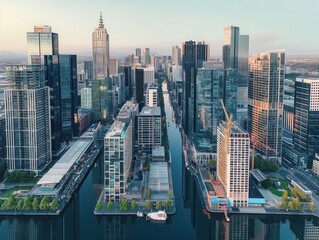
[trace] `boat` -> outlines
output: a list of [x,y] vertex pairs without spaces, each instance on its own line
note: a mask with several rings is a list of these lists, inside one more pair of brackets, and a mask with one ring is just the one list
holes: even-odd
[[144,216],[143,212],[138,211],[137,214],[136,212],[137,217],[143,217]]
[[146,219],[149,220],[162,221],[166,221],[167,217],[167,213],[166,215],[165,209],[164,211],[152,212],[147,214]]

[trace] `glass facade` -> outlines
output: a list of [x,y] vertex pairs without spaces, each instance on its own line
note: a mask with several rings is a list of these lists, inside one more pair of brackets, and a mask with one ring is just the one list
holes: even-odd
[[238,47],[239,31],[239,27],[230,26],[225,28],[224,29],[224,36],[223,55],[223,60],[225,68],[225,69],[229,68],[238,69]]
[[281,159],[281,146],[282,124],[283,89],[285,58],[285,53],[282,51],[270,51],[257,55],[252,59],[249,66],[250,70],[248,92],[248,131],[250,134],[252,143],[257,151],[266,156],[272,158],[276,158],[280,163]]

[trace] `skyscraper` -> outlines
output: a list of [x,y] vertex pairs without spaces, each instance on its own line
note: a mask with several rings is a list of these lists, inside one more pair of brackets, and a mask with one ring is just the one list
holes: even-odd
[[6,133],[7,145],[7,158],[8,170],[20,170],[33,171],[40,175],[44,168],[51,160],[51,144],[50,121],[49,88],[45,86],[44,70],[42,66],[20,65],[8,66],[8,75],[11,82],[11,87],[5,90]]
[[250,140],[249,134],[241,129],[233,122],[230,129],[228,123],[223,122],[219,124],[217,131],[217,176],[225,190],[227,197],[235,207],[248,207],[249,185]]
[[116,120],[112,125],[106,134],[104,140],[104,188],[105,200],[118,201],[125,195],[125,190],[127,183],[130,168],[132,159],[132,150],[133,146],[132,139],[132,128],[131,123],[128,123]]
[[157,107],[158,105],[158,85],[156,84],[152,84],[154,85],[149,86],[146,91],[146,100],[145,102],[147,107]]
[[44,64],[44,55],[54,55],[59,54],[58,34],[56,33],[52,33],[51,31],[51,27],[46,25],[42,25],[38,26],[34,26],[34,32],[27,32],[27,38],[28,64],[34,64],[38,65],[40,64]]
[[108,121],[110,118],[108,108],[109,104],[110,106],[108,92],[110,90],[107,78],[109,74],[109,36],[106,29],[105,30],[102,17],[102,13],[100,16],[99,25],[92,34],[93,63],[93,70],[92,93],[93,114],[95,120],[98,121],[100,120],[104,122]]
[[136,69],[135,70],[135,81],[133,97],[134,97],[139,106],[139,110],[141,110],[144,105],[144,69],[140,68]]
[[92,109],[92,89],[90,88],[85,88],[81,89],[81,109]]
[[301,166],[311,168],[312,166],[312,160],[315,159],[315,153],[319,153],[319,79],[307,79],[297,78],[295,84],[295,93],[294,116],[293,141],[294,148],[298,153],[302,154],[306,154],[308,161],[304,162],[308,166]]
[[199,68],[203,67],[203,62],[205,61],[209,61],[210,59],[210,48],[209,44],[206,44],[205,41],[203,42],[199,42],[197,43],[196,52],[196,67]]
[[248,68],[249,54],[249,35],[239,35],[238,42],[238,73],[239,77],[238,82],[238,87],[246,87],[247,89],[248,84],[249,66]]
[[281,164],[281,146],[282,124],[283,89],[285,58],[285,53],[282,49],[276,51],[268,51],[254,56],[249,63],[250,74],[249,72],[248,101],[248,131],[251,137],[252,144],[258,152],[270,158],[274,158]]
[[83,78],[87,81],[87,85],[91,80],[92,82],[93,76],[93,61],[91,60],[88,60],[84,61],[84,70],[85,78]]
[[239,27],[230,26],[224,28],[224,33],[223,54],[223,60],[225,69],[229,68],[238,69],[238,47],[239,31]]
[[135,56],[138,57],[139,61],[139,63],[141,63],[141,59],[142,53],[141,48],[136,48],[135,52]]
[[110,71],[110,75],[113,75],[118,74],[118,60],[116,59],[109,59],[109,63],[110,69],[109,67]]
[[51,124],[52,131],[51,132],[53,143],[53,150],[59,150],[59,134],[61,142],[72,140],[72,136],[77,136],[77,130],[76,123],[78,111],[78,102],[77,59],[76,55],[49,55],[45,57],[46,75],[47,85],[50,89]]
[[6,155],[6,142],[5,119],[5,114],[4,112],[0,112],[0,161],[5,159]]
[[148,65],[152,64],[151,63],[151,59],[150,50],[149,48],[144,48],[143,56],[144,60],[143,59],[143,64]]
[[172,63],[176,65],[181,65],[181,50],[177,45],[173,45],[175,46],[172,46]]
[[196,43],[193,41],[188,41],[183,44],[182,55],[184,56],[182,57],[183,65],[184,77],[183,98],[182,118],[183,128],[186,134],[188,134],[189,110],[189,100],[191,93],[191,77],[192,71],[196,66]]

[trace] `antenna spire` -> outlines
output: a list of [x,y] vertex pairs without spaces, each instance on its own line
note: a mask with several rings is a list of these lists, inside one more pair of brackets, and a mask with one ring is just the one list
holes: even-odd
[[104,28],[103,20],[102,16],[102,12],[100,12],[99,26],[99,28]]

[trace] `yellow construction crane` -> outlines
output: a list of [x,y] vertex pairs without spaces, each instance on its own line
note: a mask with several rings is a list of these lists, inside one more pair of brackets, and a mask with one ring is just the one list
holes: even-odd
[[225,116],[227,120],[227,125],[226,136],[226,140],[228,144],[227,145],[227,152],[229,151],[229,147],[228,147],[230,135],[231,135],[232,124],[232,120],[233,116],[231,113],[229,117],[223,101],[221,98],[221,102]]

